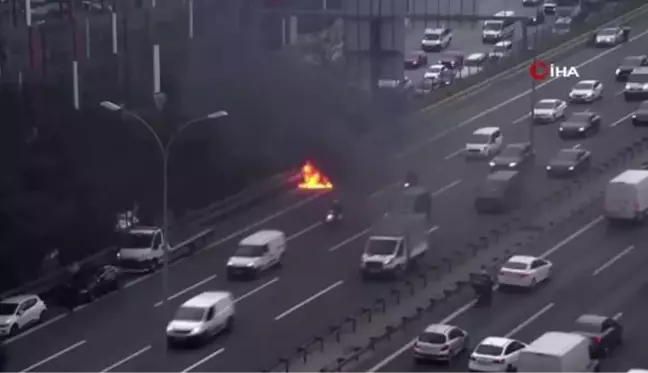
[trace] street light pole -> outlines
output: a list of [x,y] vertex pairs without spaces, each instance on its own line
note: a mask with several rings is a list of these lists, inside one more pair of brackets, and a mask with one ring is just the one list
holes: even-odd
[[115,112],[120,112],[125,115],[134,119],[145,127],[151,134],[155,140],[157,146],[162,158],[163,173],[162,208],[163,221],[162,228],[162,243],[163,257],[162,280],[162,293],[161,308],[165,309],[168,303],[169,291],[169,262],[170,264],[168,233],[169,228],[168,219],[168,180],[169,158],[170,150],[176,138],[186,129],[193,124],[211,119],[215,119],[229,115],[227,111],[217,111],[204,116],[192,119],[180,125],[169,137],[165,144],[151,125],[147,121],[137,114],[129,110],[123,105],[118,105],[109,101],[103,101],[100,105],[107,110]]

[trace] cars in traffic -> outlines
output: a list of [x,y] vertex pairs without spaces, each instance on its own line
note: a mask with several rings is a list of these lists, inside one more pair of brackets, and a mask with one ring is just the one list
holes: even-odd
[[13,296],[0,301],[0,338],[14,336],[32,326],[40,322],[43,318],[44,313],[48,310],[45,302],[37,295],[27,294],[21,295]]
[[533,111],[533,117],[534,123],[542,124],[547,123],[551,123],[564,118],[566,114],[567,104],[564,100],[556,99],[542,99],[534,106]]
[[409,54],[405,59],[404,65],[406,69],[418,69],[427,66],[428,62],[428,58],[427,54],[422,52],[417,51]]
[[633,56],[626,56],[615,71],[615,76],[617,81],[626,81],[635,68],[648,66],[648,55],[637,55]]
[[167,241],[163,239],[163,232],[157,227],[138,226],[123,231],[119,233],[119,250],[117,254],[117,265],[122,271],[132,273],[149,273],[154,271],[162,265],[165,251],[163,245]]
[[415,362],[434,361],[450,361],[457,356],[468,349],[469,345],[469,337],[468,332],[458,327],[445,324],[432,324],[427,326],[421,334],[417,338],[413,347]]
[[514,339],[502,337],[487,337],[479,343],[469,357],[469,365],[468,367],[470,371],[487,372],[508,372],[517,371],[517,363],[520,352],[528,346],[524,343]]
[[510,40],[504,40],[496,43],[488,55],[490,59],[494,60],[498,60],[503,58],[511,54],[513,50],[513,42]]
[[111,292],[121,289],[121,281],[122,277],[119,268],[111,265],[102,265],[100,266],[86,265],[79,268],[79,270],[71,275],[67,282],[62,283],[58,290],[62,301],[68,306],[74,306],[91,302],[100,297]]
[[550,279],[553,265],[551,262],[545,259],[527,255],[514,255],[503,264],[498,274],[497,279],[500,286],[521,287],[533,289],[539,284],[544,282]]
[[552,15],[556,13],[557,5],[556,0],[544,0],[542,7],[545,14]]
[[561,18],[557,18],[552,27],[552,32],[559,35],[563,35],[569,33],[571,30],[573,19],[570,17],[559,17]]
[[624,87],[624,98],[626,101],[630,101],[638,99],[646,99],[648,96],[648,67],[637,67],[632,70],[628,77]]
[[631,116],[632,124],[635,126],[640,126],[648,124],[648,101],[643,101]]
[[455,52],[454,54],[447,54],[443,56],[439,59],[438,64],[443,65],[455,74],[460,71],[464,63],[464,56]]
[[512,170],[501,170],[490,173],[487,177],[478,187],[476,192],[474,204],[475,209],[478,214],[492,214],[505,213],[518,207],[523,198],[522,178],[520,172]]
[[487,53],[472,53],[465,58],[463,67],[458,75],[461,77],[465,77],[473,75],[478,73],[482,71],[487,61],[488,57]]
[[567,119],[559,124],[559,136],[564,139],[575,138],[575,137],[580,138],[595,134],[599,132],[601,127],[601,118],[597,113],[591,112],[578,112],[573,114]]
[[570,102],[575,103],[591,103],[597,100],[602,98],[603,94],[603,85],[600,81],[596,80],[582,80],[575,84],[570,91],[569,96]]
[[167,346],[171,348],[183,345],[201,345],[207,343],[214,337],[223,332],[228,332],[233,330],[235,314],[234,297],[230,292],[224,291],[207,291],[193,297],[182,304],[177,310],[171,321],[167,324],[166,331]]
[[439,51],[447,48],[451,43],[453,35],[451,29],[444,27],[437,28],[429,28],[425,29],[423,37],[421,41],[421,49],[426,52],[430,52]]
[[483,127],[474,131],[467,143],[464,154],[469,158],[476,157],[483,158],[492,156],[500,152],[504,145],[504,138],[501,129],[498,127]]
[[591,152],[581,148],[574,149],[570,148],[568,149],[561,149],[550,159],[546,167],[547,175],[554,177],[572,176],[583,173],[589,170],[591,165]]
[[501,18],[484,21],[482,29],[482,42],[493,44],[506,39],[512,38],[515,31],[515,19],[506,17],[515,17],[515,11],[506,10],[495,13],[494,16]]
[[504,169],[510,169],[519,170],[528,167],[532,167],[533,165],[534,154],[533,149],[530,143],[514,143],[506,145],[502,151],[489,162],[489,166],[492,171]]
[[591,340],[591,353],[594,358],[604,358],[621,345],[623,341],[623,328],[615,319],[611,317],[592,314],[585,314],[578,317],[574,326],[575,332]]
[[517,370],[523,372],[598,372],[600,369],[600,362],[596,359],[592,359],[590,352],[590,339],[574,333],[557,332],[551,331],[544,334],[530,343],[519,355],[517,363]]
[[629,35],[630,29],[619,26],[613,26],[604,28],[596,32],[594,36],[594,45],[598,47],[612,47],[620,44],[625,42],[629,39]]
[[639,223],[644,221],[648,212],[648,170],[626,170],[608,182],[604,196],[604,216],[610,221],[621,221]]
[[286,250],[287,240],[285,235],[282,231],[265,229],[254,233],[246,237],[241,240],[235,253],[227,260],[227,274],[229,279],[244,278],[257,278],[262,272],[277,266],[280,266]]
[[436,64],[428,67],[428,68],[424,74],[424,79],[429,79],[437,82],[437,84],[442,86],[444,85],[448,85],[452,83],[454,79],[454,72],[444,65],[440,64]]

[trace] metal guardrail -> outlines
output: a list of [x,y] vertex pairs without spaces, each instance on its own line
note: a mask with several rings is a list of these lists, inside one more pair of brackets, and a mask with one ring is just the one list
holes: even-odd
[[[444,273],[451,273],[455,267],[460,266],[497,244],[504,244],[503,239],[516,232],[529,230],[521,216],[520,212],[500,226],[485,233],[451,256],[444,258],[437,264],[422,268],[391,288],[384,296],[376,298],[372,303],[360,308],[337,324],[331,326],[321,333],[314,336],[305,343],[295,348],[292,354],[279,358],[262,372],[290,371],[295,362],[306,363],[311,354],[325,352],[328,339],[342,344],[346,335],[357,332],[361,322],[371,324],[378,317],[387,313],[389,307],[401,305],[406,296],[412,297],[417,295],[418,291],[426,288],[435,281],[441,279]],[[585,185],[597,181],[636,160],[638,156],[648,151],[648,135],[621,149],[614,155],[594,168],[582,179],[577,179],[537,201],[531,208],[537,215],[540,210],[554,209],[581,191]],[[411,323],[420,319],[425,313],[433,310],[438,303],[449,300],[462,292],[469,285],[468,281],[458,281],[452,288],[444,289],[440,297],[430,298],[425,307],[417,307],[412,314],[403,316],[400,321],[385,328],[382,334],[370,338],[366,345],[350,347],[350,351],[319,370],[323,372],[340,372],[353,365],[374,352],[384,342],[388,342],[395,333],[406,329]],[[582,203],[540,226],[533,226],[533,233],[505,248],[502,256],[490,257],[490,263],[483,263],[492,269],[515,253],[545,237],[562,223],[584,214],[602,198],[602,193],[596,193]]]
[[[171,225],[170,229],[181,227],[208,225],[214,224],[253,206],[258,203],[286,190],[286,186],[297,181],[298,177],[298,171],[293,170],[275,175],[240,192],[223,200],[214,203],[203,209],[191,212]],[[55,272],[0,294],[0,299],[19,294],[29,293],[46,294],[59,284],[66,272],[66,268],[64,267]],[[194,246],[191,252],[197,251],[211,240],[216,239],[215,228],[206,228],[179,242],[174,246]],[[95,263],[106,263],[116,257],[117,247],[108,247],[76,263],[80,265]]]

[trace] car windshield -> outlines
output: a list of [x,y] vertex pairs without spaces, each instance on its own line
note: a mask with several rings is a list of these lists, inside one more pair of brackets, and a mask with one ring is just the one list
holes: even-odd
[[565,149],[561,151],[555,156],[554,160],[559,161],[570,161],[568,162],[576,161],[578,158],[579,152],[571,150],[572,149]]
[[572,88],[575,90],[590,90],[593,88],[594,84],[591,82],[579,82]]
[[14,315],[17,309],[18,305],[19,304],[13,303],[6,303],[2,302],[4,303],[0,303],[0,315],[6,316],[10,315]]
[[468,143],[473,144],[486,144],[490,143],[491,135],[481,134],[472,134],[470,139],[469,139]]
[[500,22],[486,22],[483,27],[484,30],[491,31],[497,31],[501,30],[502,26],[502,23]]
[[508,147],[504,148],[500,154],[500,156],[505,157],[519,157],[522,153],[522,148],[515,146],[506,146]]
[[477,66],[481,66],[483,62],[483,59],[481,58],[468,58],[470,59],[466,59],[465,64],[466,66],[471,67]]
[[438,34],[426,34],[424,37],[425,40],[432,40],[430,41],[438,40],[440,39],[440,35]]
[[426,332],[421,335],[418,338],[420,342],[428,343],[433,344],[444,344],[446,341],[446,337],[444,334],[432,332]]
[[493,49],[494,52],[499,53],[506,53],[508,50],[508,46],[506,45],[496,45]]
[[616,34],[617,33],[617,29],[604,29],[599,32],[600,37],[601,36],[612,36]]
[[439,73],[443,70],[443,66],[435,65],[429,67],[428,72],[433,73]]
[[580,331],[593,334],[597,334],[601,332],[601,325],[597,323],[591,322],[587,322],[577,321],[576,324],[577,330]]
[[625,58],[622,63],[623,66],[640,66],[642,59],[639,57],[635,56],[631,56]]
[[236,258],[237,257],[257,258],[263,256],[266,250],[266,245],[242,245],[238,247],[235,253]]
[[580,124],[587,123],[589,120],[589,114],[585,113],[577,113],[575,114],[574,114],[569,118],[567,122]]
[[391,255],[395,253],[396,249],[396,245],[398,244],[398,240],[386,239],[369,239],[367,243],[367,247],[366,248],[365,253],[369,255]]
[[154,234],[153,232],[145,232],[147,233],[139,232],[135,233],[133,232],[129,232],[121,235],[120,240],[121,240],[120,245],[123,248],[148,248],[152,247],[152,245]]
[[628,81],[630,83],[639,83],[641,84],[648,83],[648,74],[638,74],[632,73],[629,78]]
[[476,349],[475,352],[476,354],[492,356],[498,356],[502,355],[503,351],[503,348],[498,346],[484,344],[480,344]]
[[550,101],[541,101],[537,103],[535,107],[537,109],[554,109],[555,107],[555,106],[554,102]]
[[525,270],[529,267],[528,266],[526,263],[514,262],[508,261],[510,262],[506,262],[503,266],[504,269],[521,270]]
[[201,308],[191,307],[186,307],[184,306],[179,308],[175,316],[174,315],[174,320],[183,321],[202,321],[205,313],[205,309]]

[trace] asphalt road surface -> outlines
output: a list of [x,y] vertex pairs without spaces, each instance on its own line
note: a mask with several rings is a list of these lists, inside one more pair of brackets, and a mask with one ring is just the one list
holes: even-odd
[[[170,271],[171,297],[167,307],[158,306],[161,296],[160,275],[154,274],[132,283],[123,290],[51,323],[44,325],[9,342],[9,371],[255,371],[280,355],[294,351],[295,347],[389,289],[389,284],[362,282],[358,275],[359,259],[371,220],[384,211],[393,197],[394,182],[376,174],[374,193],[345,203],[348,218],[344,226],[332,231],[320,223],[328,205],[328,197],[317,194],[292,192],[256,208],[224,227],[222,239],[212,243],[199,255],[174,264]],[[480,126],[501,126],[507,142],[527,141],[529,132],[526,115],[529,111],[528,76],[520,75],[507,81],[507,89],[486,92],[470,99],[460,111],[426,117],[393,151],[393,163],[386,166],[386,174],[401,174],[407,168],[417,169],[424,183],[435,193],[435,216],[430,239],[437,254],[460,247],[497,223],[500,219],[476,216],[472,207],[473,188],[489,173],[484,162],[466,162],[458,153],[471,133]],[[603,114],[604,128],[597,136],[577,141],[560,141],[555,124],[536,128],[536,167],[528,172],[526,189],[529,203],[563,186],[568,181],[546,180],[543,169],[546,161],[559,149],[578,145],[592,150],[594,165],[605,160],[636,138],[642,130],[631,127],[627,119],[638,104],[627,103],[617,94],[622,87],[613,82],[613,70],[625,55],[642,53],[648,30],[635,26],[633,41],[615,50],[584,50],[560,63],[578,65],[581,78],[599,78],[606,86],[606,98],[588,107]],[[201,349],[182,351],[167,351],[163,330],[178,305],[202,291],[229,288],[237,298],[237,324],[234,332]],[[225,280],[225,262],[242,236],[260,228],[282,229],[290,238],[283,268],[252,282],[232,283]],[[613,266],[594,279],[580,280],[576,276],[600,265],[624,247],[600,245],[610,239],[605,235],[605,241],[593,240],[593,244],[574,249],[582,253],[594,253],[585,258],[580,270],[556,272],[556,283],[566,282],[568,288],[552,285],[562,292],[589,281],[603,281],[616,271]],[[535,306],[527,306],[515,297],[516,306],[504,309],[512,315],[488,323],[488,328],[515,326],[510,320],[520,321],[548,302],[554,302],[556,308],[585,304],[541,296],[552,292],[552,286],[527,300]],[[538,85],[537,98],[565,97],[574,80],[558,80]],[[560,270],[581,257],[571,254],[570,246],[561,248],[552,259]],[[626,270],[622,274],[636,290],[643,275]],[[474,317],[469,313],[464,318],[473,325],[484,324],[484,314]],[[596,304],[610,306],[605,312],[632,312],[614,308],[616,304],[601,301]],[[482,330],[486,334],[503,334],[508,330]],[[606,294],[587,290],[587,299]],[[469,325],[468,329],[479,335],[479,330]],[[639,246],[632,255],[641,254]],[[618,291],[612,297],[623,297]],[[605,282],[601,289],[610,289]],[[425,260],[435,260],[434,254]]]

